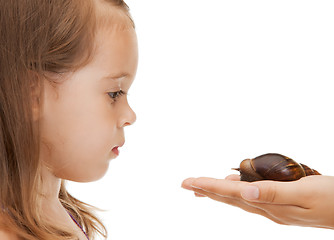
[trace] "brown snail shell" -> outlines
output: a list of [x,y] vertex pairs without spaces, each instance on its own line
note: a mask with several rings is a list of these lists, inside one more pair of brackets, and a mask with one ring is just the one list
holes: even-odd
[[246,159],[242,161],[239,168],[234,169],[240,171],[240,177],[241,181],[246,181],[250,182],[264,180],[287,181],[293,181],[309,175],[322,175],[315,170],[314,170],[303,164],[299,164],[292,159],[283,155],[275,153],[269,153],[257,157],[253,159]]

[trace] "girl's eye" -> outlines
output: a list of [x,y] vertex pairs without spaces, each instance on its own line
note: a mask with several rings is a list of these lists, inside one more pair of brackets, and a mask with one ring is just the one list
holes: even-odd
[[114,100],[115,103],[119,97],[126,94],[127,93],[122,90],[119,91],[115,92],[108,92],[108,94],[110,97],[111,98]]

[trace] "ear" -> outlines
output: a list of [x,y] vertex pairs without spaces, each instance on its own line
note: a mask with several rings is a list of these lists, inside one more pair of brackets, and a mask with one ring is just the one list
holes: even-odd
[[43,79],[42,78],[38,73],[31,71],[29,72],[30,78],[30,87],[31,99],[31,103],[33,119],[34,122],[38,121],[40,119],[40,115],[42,106],[41,107],[42,100],[41,102],[42,96],[42,83]]

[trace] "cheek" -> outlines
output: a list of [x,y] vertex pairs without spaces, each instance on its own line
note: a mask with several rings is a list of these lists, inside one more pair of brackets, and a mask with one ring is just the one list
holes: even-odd
[[42,136],[47,143],[50,143],[51,149],[48,158],[48,164],[52,166],[55,176],[76,181],[94,180],[104,174],[107,169],[109,161],[111,157],[111,152],[117,132],[116,123],[115,119],[112,114],[110,105],[104,101],[89,99],[79,102],[73,99],[70,101],[66,101],[53,105],[50,112],[46,116],[42,129]]

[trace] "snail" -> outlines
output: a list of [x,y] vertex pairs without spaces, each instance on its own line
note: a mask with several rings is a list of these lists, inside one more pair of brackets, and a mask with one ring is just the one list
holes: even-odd
[[240,172],[240,180],[250,182],[264,180],[289,181],[293,181],[309,175],[322,175],[315,170],[310,168],[304,164],[300,164],[296,162],[292,159],[283,155],[275,153],[270,153],[261,155],[253,159],[246,159],[241,162],[239,168],[232,168]]

